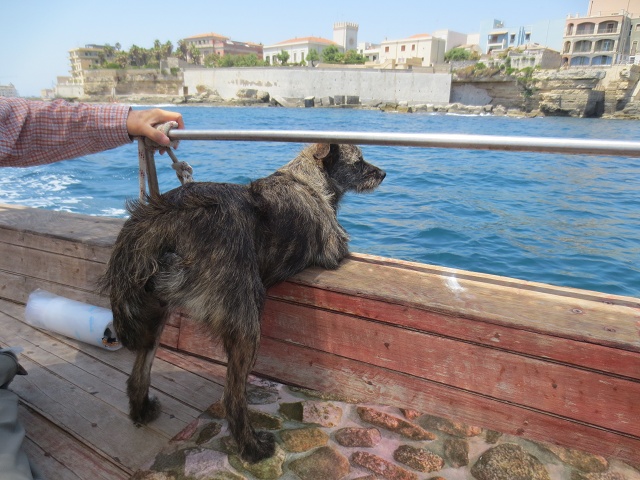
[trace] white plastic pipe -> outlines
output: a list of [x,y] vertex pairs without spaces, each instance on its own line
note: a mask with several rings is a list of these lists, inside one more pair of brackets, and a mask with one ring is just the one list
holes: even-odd
[[25,320],[32,326],[53,332],[93,345],[112,351],[120,349],[121,345],[116,337],[113,325],[113,319],[111,310],[62,297],[43,290],[38,289],[30,294],[25,311]]

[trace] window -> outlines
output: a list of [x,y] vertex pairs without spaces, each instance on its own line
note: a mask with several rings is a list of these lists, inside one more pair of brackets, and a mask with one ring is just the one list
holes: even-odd
[[579,56],[577,57],[573,57],[571,60],[571,66],[589,65],[589,57]]
[[606,34],[614,33],[617,31],[617,27],[618,23],[616,22],[605,22],[607,23],[603,23],[598,26],[598,33],[601,34],[605,33]]
[[415,51],[416,47],[415,43],[414,45],[413,43],[412,46],[411,50],[414,51]]
[[630,55],[634,55],[636,54],[638,42],[636,41],[635,40],[632,44]]
[[528,31],[525,35],[525,41],[529,42],[531,37],[531,33],[529,32]]
[[593,23],[584,23],[577,26],[576,33],[578,35],[582,35],[593,34],[595,30],[595,24]]
[[566,36],[570,36],[573,35],[573,29],[574,25],[572,23],[568,25],[567,24],[566,35]]
[[573,51],[575,53],[582,53],[589,52],[591,51],[592,43],[591,41],[584,40],[575,43]]
[[402,45],[401,47],[401,51],[404,52],[405,50],[405,45]]
[[513,44],[515,43],[515,36],[516,38],[515,34],[510,34],[510,43]]
[[389,46],[386,46],[385,49],[385,53],[389,53]]
[[591,65],[611,65],[612,63],[612,57],[604,55],[601,56],[593,57]]

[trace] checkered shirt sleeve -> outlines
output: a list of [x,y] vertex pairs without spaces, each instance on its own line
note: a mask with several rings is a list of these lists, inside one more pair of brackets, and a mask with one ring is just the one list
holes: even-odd
[[117,147],[132,142],[125,127],[130,106],[118,105],[94,105],[79,103],[70,103],[63,100],[57,100],[49,102],[31,101],[25,99],[0,97],[0,166],[30,166],[78,157]]

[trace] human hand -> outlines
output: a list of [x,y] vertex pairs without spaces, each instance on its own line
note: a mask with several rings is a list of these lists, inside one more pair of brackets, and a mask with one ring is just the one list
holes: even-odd
[[170,138],[155,128],[154,125],[174,121],[178,123],[178,128],[183,130],[184,126],[183,118],[180,113],[155,108],[147,110],[135,110],[131,109],[127,118],[126,125],[129,135],[133,137],[138,136],[145,136],[161,145],[170,146]]

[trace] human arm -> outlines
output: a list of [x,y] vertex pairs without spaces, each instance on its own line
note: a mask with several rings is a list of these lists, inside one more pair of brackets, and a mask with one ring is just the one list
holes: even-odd
[[152,124],[174,120],[183,128],[182,116],[178,113],[156,109],[136,111],[125,105],[93,105],[82,103],[70,103],[63,100],[48,102],[34,101],[18,98],[0,98],[0,166],[29,166],[43,164],[90,154],[113,148],[131,142],[131,136],[143,135],[148,136],[162,144],[168,144],[168,138],[160,132],[151,132]]

